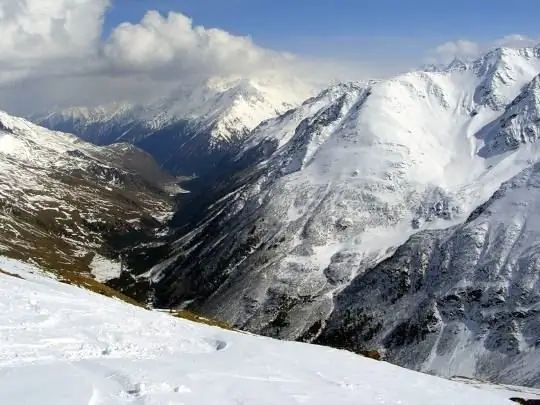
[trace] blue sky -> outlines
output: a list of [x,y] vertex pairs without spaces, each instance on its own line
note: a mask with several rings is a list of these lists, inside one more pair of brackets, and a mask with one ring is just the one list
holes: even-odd
[[398,52],[415,59],[423,52],[443,42],[463,38],[481,42],[488,42],[505,35],[518,33],[538,37],[539,31],[540,1],[535,0],[217,0],[114,0],[106,19],[105,34],[122,21],[138,22],[147,10],[154,9],[163,12],[178,11],[193,18],[194,24],[221,28],[234,34],[251,36],[258,45],[309,55],[355,59],[358,54],[392,53],[394,58]]

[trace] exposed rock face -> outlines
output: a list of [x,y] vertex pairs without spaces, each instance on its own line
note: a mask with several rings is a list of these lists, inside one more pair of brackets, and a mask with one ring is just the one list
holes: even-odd
[[445,230],[425,231],[415,234],[389,258],[360,275],[336,297],[334,310],[315,341],[358,351],[374,347],[384,349],[387,360],[404,366],[445,375],[473,375],[497,381],[530,385],[540,385],[540,370],[533,371],[530,367],[540,359],[540,251],[538,243],[540,236],[540,165],[536,164],[504,184],[487,203],[473,213],[465,223]]

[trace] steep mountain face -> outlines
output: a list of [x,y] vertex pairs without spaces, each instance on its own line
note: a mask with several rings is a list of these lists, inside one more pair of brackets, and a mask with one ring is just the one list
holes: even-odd
[[495,125],[493,129],[490,128],[490,136],[486,137],[485,147],[479,152],[484,156],[488,157],[517,149],[522,144],[534,143],[539,138],[540,110],[540,76],[536,76],[531,82],[525,85],[522,91],[505,109],[504,113]]
[[224,80],[216,78],[200,83],[182,85],[166,96],[144,105],[120,103],[92,108],[74,108],[30,117],[33,121],[49,128],[77,134],[83,139],[99,145],[106,145],[118,142],[128,142],[134,144],[148,152],[166,169],[177,174],[203,174],[213,169],[219,160],[223,159],[233,147],[261,122],[282,113],[299,104],[312,93],[311,87],[299,82],[229,78]]
[[71,135],[47,130],[22,119],[0,113],[0,254],[18,258],[30,259],[48,268],[89,273],[102,280],[117,277],[120,271],[120,263],[116,261],[119,251],[126,245],[152,237],[163,221],[162,217],[173,209],[171,194],[179,192],[175,179],[164,173],[150,156],[128,144],[117,144],[110,147],[95,147]]
[[[330,341],[342,331],[347,331],[352,348],[387,347],[391,359],[404,365],[444,373],[451,373],[441,363],[420,361],[432,352],[427,344],[418,349],[425,356],[409,361],[405,349],[410,346],[407,326],[397,330],[395,340],[381,341],[390,326],[366,333],[361,327],[349,329],[338,321],[347,309],[374,308],[382,303],[374,295],[385,286],[374,279],[367,303],[362,295],[348,292],[368,274],[401,253],[411,235],[432,235],[462,223],[506,181],[532,165],[539,157],[536,140],[538,128],[538,75],[540,71],[540,50],[532,49],[497,49],[471,63],[452,64],[449,68],[414,72],[376,83],[358,83],[333,87],[295,109],[260,125],[250,134],[231,163],[239,168],[234,176],[228,175],[213,192],[218,199],[183,217],[181,211],[173,222],[179,228],[168,248],[169,256],[151,269],[153,287],[159,306],[187,306],[223,319],[245,329],[287,339]],[[497,339],[507,339],[504,335],[478,342],[486,349],[476,363],[462,372],[467,375],[488,375],[500,380],[504,377],[490,368],[499,360]],[[438,315],[430,316],[432,305],[420,310],[412,305],[405,308],[401,319],[417,319],[438,331]],[[444,273],[433,270],[430,286],[444,298],[447,282]],[[369,322],[390,325],[394,314],[389,310]],[[423,257],[438,249],[429,245],[419,248]],[[461,270],[454,266],[447,271],[460,276]],[[518,352],[511,352],[505,359],[517,359]],[[454,251],[439,254],[449,258]],[[523,347],[532,347],[529,339]],[[522,337],[532,333],[520,331]]]
[[373,347],[383,348],[389,361],[424,371],[447,375],[474,375],[493,380],[539,386],[540,372],[534,365],[540,357],[540,164],[535,164],[502,185],[488,202],[476,209],[465,223],[448,229],[424,231],[415,234],[389,258],[360,275],[336,297],[333,311],[316,342],[357,350]]

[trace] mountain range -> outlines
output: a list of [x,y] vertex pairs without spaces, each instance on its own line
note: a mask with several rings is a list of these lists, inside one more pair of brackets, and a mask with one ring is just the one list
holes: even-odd
[[183,84],[175,88],[168,94],[144,104],[121,102],[95,107],[76,107],[32,115],[31,120],[46,127],[75,134],[87,141],[100,145],[107,145],[119,142],[132,143],[154,156],[166,170],[174,174],[191,175],[195,173],[199,175],[215,169],[218,162],[259,123],[298,105],[314,91],[310,86],[296,79],[250,79],[234,77],[208,79],[201,82]]
[[169,98],[145,107],[123,105],[93,109],[77,109],[31,117],[35,121],[50,128],[66,130],[101,145],[127,141],[151,154],[161,167],[177,175],[197,174],[185,186],[190,192],[176,198],[176,213],[167,224],[167,231],[122,247],[122,282],[114,285],[128,293],[136,292],[159,307],[188,309],[224,320],[235,327],[273,337],[325,344],[360,352],[375,350],[397,365],[446,376],[459,375],[506,383],[540,386],[540,317],[540,284],[537,210],[539,169],[540,99],[540,47],[495,49],[472,61],[454,61],[449,66],[417,70],[384,80],[339,84],[306,99],[311,91],[272,91],[246,79],[222,85],[218,80],[178,91]]

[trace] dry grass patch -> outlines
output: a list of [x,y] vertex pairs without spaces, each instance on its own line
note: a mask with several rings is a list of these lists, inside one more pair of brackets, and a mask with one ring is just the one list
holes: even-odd
[[367,350],[365,351],[360,351],[359,354],[363,356],[371,359],[380,361],[382,358],[382,354],[377,350]]
[[63,271],[61,272],[55,272],[60,282],[80,287],[98,294],[108,297],[118,299],[135,306],[143,307],[139,302],[117,291],[112,288],[93,279],[83,274],[69,271]]
[[[80,287],[101,295],[121,300],[129,304],[145,308],[141,303],[104,284],[101,283],[83,274],[74,272],[64,271],[55,273],[61,282]],[[203,317],[187,310],[173,310],[171,311],[164,311],[162,312],[178,318],[189,320],[198,323],[217,327],[228,330],[235,330],[225,322],[214,319]]]
[[1,269],[0,270],[0,274],[2,274],[24,280],[24,278],[17,274],[12,273],[5,271]]
[[175,317],[192,321],[194,322],[217,327],[228,330],[236,330],[233,328],[225,322],[219,320],[203,317],[196,314],[190,311],[186,310],[173,310],[168,313]]

